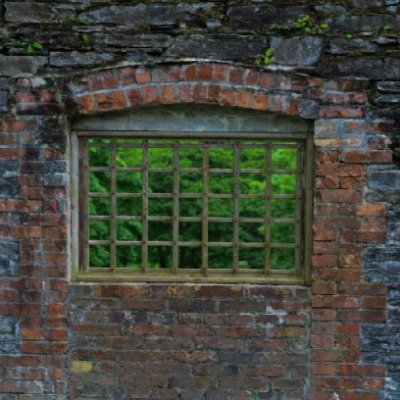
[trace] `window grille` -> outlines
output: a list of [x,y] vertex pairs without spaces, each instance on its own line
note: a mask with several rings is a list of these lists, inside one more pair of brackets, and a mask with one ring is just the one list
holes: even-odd
[[308,134],[231,133],[161,132],[107,132],[79,131],[78,135],[79,157],[79,275],[95,277],[114,276],[124,279],[184,281],[188,280],[255,281],[306,281],[308,274],[309,222],[310,218],[312,150]]

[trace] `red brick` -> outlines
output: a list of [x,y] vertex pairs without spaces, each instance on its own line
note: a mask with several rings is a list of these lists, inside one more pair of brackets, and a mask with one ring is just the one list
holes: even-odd
[[234,67],[232,67],[229,72],[229,82],[234,83],[243,83],[243,78],[244,72],[242,68]]
[[237,105],[242,108],[252,108],[253,102],[253,92],[249,90],[242,89],[238,91],[238,103]]
[[221,88],[220,96],[219,100],[219,104],[227,106],[236,106],[237,104],[237,93],[235,90],[231,89]]
[[365,203],[357,205],[356,211],[357,215],[362,216],[378,216],[385,217],[387,212],[387,204],[383,203]]
[[249,69],[247,71],[246,69],[243,75],[243,84],[248,85],[253,85],[257,86],[259,81],[260,75],[260,73],[256,71]]
[[124,68],[119,71],[119,81],[120,85],[128,85],[136,83],[136,73],[135,69],[131,68]]
[[111,110],[113,108],[113,104],[111,96],[109,94],[102,92],[98,93],[97,93],[94,95],[97,106],[97,109],[101,111]]
[[311,347],[314,348],[331,348],[335,347],[335,340],[334,336],[328,335],[312,335],[311,338]]
[[88,114],[96,111],[96,107],[94,97],[91,95],[86,95],[78,97],[77,101],[82,113]]
[[182,78],[187,81],[193,81],[197,80],[197,65],[193,64],[186,66],[183,67],[182,72]]
[[156,104],[160,104],[160,100],[159,91],[157,86],[145,86],[143,95],[144,95],[144,101],[143,103],[147,105]]
[[145,83],[149,83],[151,80],[151,75],[150,70],[144,67],[138,67],[135,72],[135,75],[137,83],[141,84]]
[[213,81],[219,81],[224,82],[228,81],[230,69],[230,67],[226,65],[222,64],[217,64],[214,67]]
[[260,92],[259,92],[255,94],[254,103],[254,109],[259,110],[267,110],[268,108],[269,98],[267,94]]
[[127,99],[128,103],[128,105],[133,106],[135,106],[143,104],[143,95],[142,90],[138,89],[128,89],[125,91],[125,95]]
[[[182,84],[178,86],[178,96],[179,102],[188,103],[194,102],[193,101],[193,88],[191,85],[187,84],[182,85]],[[209,91],[211,88],[213,87],[209,87]]]
[[340,106],[325,106],[327,107],[322,107],[320,111],[320,117],[323,118],[363,118],[365,113],[364,114],[364,109],[362,107],[352,108]]
[[114,91],[110,93],[110,95],[112,103],[112,108],[115,110],[127,108],[126,107],[127,104],[124,91],[120,90],[122,91]]
[[161,89],[161,100],[162,104],[171,104],[175,103],[176,100],[175,87],[171,85],[167,85],[169,86],[162,86]]
[[314,294],[336,294],[337,292],[337,286],[336,282],[316,281],[314,281],[312,285],[312,290]]
[[337,366],[334,364],[317,363],[313,363],[311,367],[312,373],[315,375],[336,375]]
[[363,197],[363,192],[359,190],[355,190],[349,189],[348,190],[342,189],[319,189],[316,194],[320,198],[322,202],[330,202],[334,203],[349,202],[361,202]]
[[341,160],[348,163],[360,163],[364,164],[375,163],[392,163],[392,154],[391,150],[371,151],[349,151],[341,153]]
[[214,69],[215,68],[211,65],[207,64],[202,64],[198,66],[198,71],[197,76],[198,80],[203,81],[208,81],[212,80]]

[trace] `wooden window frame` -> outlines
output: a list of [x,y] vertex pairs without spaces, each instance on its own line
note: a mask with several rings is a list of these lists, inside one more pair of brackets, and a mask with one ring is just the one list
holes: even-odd
[[[77,281],[112,281],[127,282],[131,281],[168,282],[191,282],[305,284],[310,284],[310,269],[312,240],[313,188],[313,173],[314,155],[312,135],[308,133],[227,132],[218,132],[114,131],[79,130],[73,131],[71,149],[72,182],[71,186],[72,198],[72,278]],[[147,269],[148,222],[147,157],[143,157],[142,173],[143,177],[142,204],[143,237],[140,243],[131,243],[142,248],[142,268],[115,268],[117,239],[115,233],[116,215],[115,150],[111,151],[111,161],[109,169],[111,174],[111,191],[109,195],[111,206],[110,268],[88,269],[88,222],[89,218],[87,208],[88,186],[87,171],[89,170],[86,141],[93,138],[120,139],[142,139],[143,143],[152,139],[196,139],[203,140],[203,176],[202,239],[201,243],[203,263],[199,269],[178,269],[179,237],[179,150],[174,147],[173,166],[172,170],[174,186],[171,196],[173,200],[173,212],[171,218],[173,222],[172,242],[167,244],[172,247],[173,267],[164,271]],[[295,244],[296,262],[295,273],[282,270],[271,270],[268,260],[271,249],[270,239],[271,217],[268,213],[268,204],[274,196],[269,190],[270,185],[266,185],[265,201],[267,206],[264,219],[265,227],[265,268],[261,270],[245,270],[239,268],[239,252],[243,243],[239,243],[239,199],[241,195],[239,187],[240,163],[240,140],[265,140],[266,144],[266,165],[265,176],[270,177],[273,172],[271,161],[273,143],[289,141],[295,142],[298,150],[296,172],[296,240]],[[208,175],[207,166],[208,160],[207,141],[215,139],[233,141],[234,155],[234,164],[232,170],[234,184],[233,191],[233,241],[225,245],[233,248],[233,269],[215,271],[207,267],[207,250],[216,244],[208,241]],[[255,243],[249,244],[257,248]]]

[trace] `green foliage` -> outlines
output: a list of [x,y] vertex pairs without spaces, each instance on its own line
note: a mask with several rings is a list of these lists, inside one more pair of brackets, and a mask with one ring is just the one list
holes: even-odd
[[82,33],[81,37],[83,42],[84,42],[85,46],[89,46],[91,42],[90,36],[86,33]]
[[86,26],[91,24],[90,21],[87,20],[83,18],[79,17],[75,15],[73,16],[71,16],[67,19],[72,23],[81,25],[85,25]]
[[294,27],[301,30],[306,33],[311,34],[318,34],[322,33],[328,29],[329,28],[329,24],[325,21],[319,22],[309,15],[303,15],[299,17],[294,21]]
[[[286,171],[271,174],[270,181],[267,182],[263,173],[241,173],[239,182],[241,194],[264,195],[268,184],[273,194],[294,194],[296,189],[296,176],[286,170],[296,170],[297,149],[287,148],[272,149],[272,169]],[[116,222],[117,240],[124,241],[141,241],[142,231],[142,222],[128,217],[142,215],[142,198],[117,197],[117,215],[124,217]],[[116,176],[117,193],[142,193],[142,171],[117,171]],[[142,148],[116,147],[116,168],[141,168],[143,159]],[[209,165],[211,169],[231,169],[233,165],[233,147],[210,147],[209,152]],[[141,268],[141,246],[117,246],[117,267]],[[261,148],[242,148],[240,155],[240,169],[265,169],[265,151]],[[173,173],[151,171],[149,175],[149,193],[173,193]],[[295,225],[291,223],[275,222],[269,226],[272,243],[295,243]],[[149,169],[172,168],[173,148],[149,148],[148,155]],[[246,218],[264,218],[266,214],[266,204],[263,198],[240,199],[240,216]],[[169,268],[172,263],[172,249],[167,246],[150,246],[149,251],[149,268]],[[213,194],[233,193],[233,173],[217,173],[210,171],[209,190]],[[263,243],[265,239],[265,223],[240,223],[239,240],[243,242],[254,242]],[[257,269],[264,269],[264,248],[240,249],[240,268]],[[272,218],[295,218],[296,199],[270,199],[270,213]],[[233,252],[231,248],[209,248],[209,268],[227,269],[232,267]],[[201,172],[180,172],[180,193],[203,193],[203,182]],[[292,269],[294,265],[294,249],[280,248],[271,248],[271,269]],[[209,241],[218,242],[231,242],[233,235],[233,222],[209,222]],[[172,241],[172,221],[149,221],[149,241]],[[111,173],[103,171],[94,171],[89,174],[89,191],[99,193],[111,193]],[[179,168],[202,168],[203,158],[202,151],[197,148],[180,148]],[[233,217],[233,199],[210,198],[208,204],[210,217]],[[111,158],[111,151],[109,147],[99,147],[94,145],[89,147],[89,163],[91,167],[109,167]],[[182,247],[179,254],[180,268],[195,268],[201,266],[201,249],[194,247]],[[179,215],[183,217],[202,217],[202,198],[181,198],[179,204]],[[149,198],[149,216],[171,217],[173,205],[171,198]],[[179,240],[200,242],[202,238],[202,229],[201,222],[180,222],[179,228],[180,234]],[[110,240],[110,220],[90,220],[89,230],[90,238],[94,240]],[[110,252],[108,246],[90,246],[90,265],[96,267],[109,267]],[[110,215],[111,199],[106,197],[91,197],[89,204],[89,215],[104,216]],[[188,144],[199,143],[184,141]]]
[[262,56],[257,56],[255,60],[255,64],[258,65],[269,65],[271,62],[274,54],[274,50],[271,48],[267,48]]
[[345,33],[344,36],[344,38],[349,40],[353,38],[353,34],[351,33]]
[[33,54],[33,52],[39,50],[43,49],[43,45],[39,42],[37,41],[33,42],[27,41],[21,41],[20,44],[25,50],[27,54]]

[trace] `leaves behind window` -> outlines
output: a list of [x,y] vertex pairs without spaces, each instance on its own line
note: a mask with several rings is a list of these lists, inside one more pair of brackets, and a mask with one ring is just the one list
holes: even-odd
[[[297,178],[296,174],[298,150],[282,144],[272,146],[269,160],[264,141],[244,141],[240,153],[240,175],[239,182],[240,192],[243,197],[239,199],[240,218],[261,219],[261,221],[240,222],[239,239],[241,243],[263,243],[268,235],[272,244],[280,245],[271,249],[270,263],[273,270],[293,269],[295,264],[295,250],[289,246],[295,243],[295,224],[287,220],[296,217],[296,195]],[[143,209],[142,193],[143,189],[143,152],[141,139],[114,139],[115,153],[108,146],[110,139],[93,139],[89,144],[89,165],[97,170],[89,173],[89,191],[97,193],[97,197],[89,197],[89,216],[102,216],[89,224],[89,240],[111,240],[110,226],[111,204],[110,196],[112,179],[108,169],[111,165],[111,158],[115,157],[117,171],[115,176],[117,189],[116,214],[117,219],[116,228],[117,241],[136,242],[138,245],[118,244],[116,254],[116,267],[121,268],[141,268],[142,215]],[[190,217],[195,219],[179,223],[179,241],[193,243],[179,248],[179,268],[202,268],[202,251],[199,244],[202,240],[203,194],[204,187],[203,164],[205,154],[201,140],[181,140],[179,151],[179,173],[179,183],[177,191],[179,195],[179,211],[181,217]],[[210,141],[208,152],[210,168],[208,190],[211,195],[207,200],[209,222],[208,235],[209,242],[233,242],[233,222],[218,222],[218,218],[232,218],[234,210],[233,190],[234,147],[232,141]],[[148,181],[149,188],[148,213],[150,217],[173,217],[173,203],[172,198],[155,195],[159,193],[172,194],[174,187],[174,140],[149,140],[148,159],[149,166]],[[239,248],[239,269],[264,269],[265,257],[263,248]],[[208,249],[209,255],[208,265],[210,269],[232,269],[233,249],[228,247],[212,247]],[[149,247],[149,267],[163,269],[172,267],[172,246],[155,245]],[[148,241],[172,241],[172,221],[149,221]],[[90,267],[110,267],[110,244],[90,246]],[[272,222],[266,236],[264,218],[269,214]],[[264,196],[269,191],[272,196],[267,203]],[[265,175],[266,167],[273,169]],[[228,198],[215,198],[222,195]],[[129,197],[133,192],[136,196]]]

